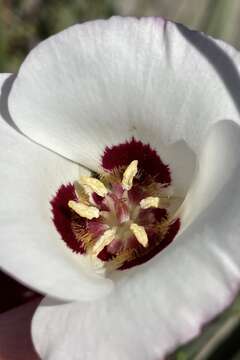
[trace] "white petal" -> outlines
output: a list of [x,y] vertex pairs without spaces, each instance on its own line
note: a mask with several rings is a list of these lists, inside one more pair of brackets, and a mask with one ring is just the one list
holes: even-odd
[[[160,254],[141,266],[123,272],[116,279],[117,283],[114,291],[106,298],[92,303],[52,304],[47,298],[36,312],[33,323],[33,340],[38,351],[43,358],[47,357],[51,360],[63,360],[66,355],[71,359],[77,359],[92,360],[103,360],[107,358],[130,360],[135,359],[144,360],[163,359],[170,351],[199,334],[203,325],[210,320],[231,303],[240,288],[240,260],[239,243],[240,221],[240,179],[239,152],[240,134],[238,126],[231,122],[221,122],[212,129],[206,142],[200,161],[199,192],[193,193],[195,203],[201,200],[200,209],[202,213],[175,241]],[[64,330],[71,329],[71,333]],[[211,167],[207,166],[210,161]]]
[[181,219],[181,231],[194,221],[209,205],[222,190],[224,186],[232,176],[240,161],[240,128],[236,123],[229,121],[221,121],[214,125],[208,135],[198,160],[198,166],[194,180],[181,207],[178,212]]
[[[77,179],[80,174],[88,174],[89,172],[75,164],[35,144],[13,129],[4,119],[0,116],[0,166],[1,170],[0,183],[1,192],[0,211],[1,244],[0,259],[0,267],[18,280],[40,292],[64,299],[92,299],[103,295],[111,289],[111,281],[98,278],[90,273],[84,272],[82,268],[85,261],[82,256],[74,256],[61,239],[53,225],[49,202],[61,184],[71,182]],[[2,114],[7,117],[6,92],[11,78],[5,80],[8,75],[0,75],[0,81],[2,92],[0,100]],[[10,122],[9,118],[5,119]]]
[[10,95],[10,112],[18,127],[31,138],[65,156],[86,166],[96,169],[99,164],[101,154],[106,145],[116,144],[133,136],[153,146],[161,153],[161,142],[169,143],[184,139],[194,150],[199,149],[209,126],[215,122],[224,119],[229,119],[239,122],[239,55],[231,46],[198,33],[190,31],[181,26],[159,18],[145,18],[141,19],[116,17],[106,21],[100,20],[74,26],[46,40],[32,51],[20,69]]

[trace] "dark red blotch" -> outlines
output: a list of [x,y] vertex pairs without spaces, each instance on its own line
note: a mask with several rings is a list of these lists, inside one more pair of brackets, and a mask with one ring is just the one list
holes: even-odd
[[[149,243],[149,248],[147,252],[146,253],[141,255],[141,256],[129,261],[126,261],[119,269],[119,270],[123,270],[128,269],[134,266],[142,264],[149,260],[164,249],[165,248],[172,242],[178,232],[180,228],[180,219],[177,219],[170,225],[166,234],[164,238],[156,245],[154,239],[155,238],[149,239],[154,245],[152,247]],[[155,236],[157,236],[156,233]]]
[[[53,220],[54,224],[62,239],[74,252],[79,253],[84,253],[84,249],[81,241],[77,240],[72,229],[72,224],[74,215],[73,211],[69,208],[68,203],[71,200],[77,200],[73,184],[69,184],[61,186],[54,197],[50,202],[52,207]],[[79,216],[79,221],[85,221],[80,218]],[[84,225],[83,223],[78,225]]]
[[169,185],[171,182],[171,177],[169,167],[163,163],[155,150],[151,148],[149,144],[144,144],[140,141],[135,140],[133,137],[131,140],[121,144],[106,148],[102,157],[102,167],[106,170],[111,171],[112,169],[124,166],[124,167],[129,165],[132,160],[138,160],[138,169],[140,174],[144,178],[147,174],[154,178],[155,181],[160,183]]

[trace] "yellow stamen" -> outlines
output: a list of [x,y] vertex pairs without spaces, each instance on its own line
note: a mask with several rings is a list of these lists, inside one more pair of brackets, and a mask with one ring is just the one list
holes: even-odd
[[133,160],[129,165],[124,172],[122,182],[123,187],[125,190],[129,190],[133,187],[132,186],[133,179],[137,173],[138,160]]
[[143,209],[153,208],[157,208],[159,207],[160,199],[158,197],[154,197],[150,196],[145,198],[140,201],[140,207]]
[[105,246],[109,245],[114,239],[116,234],[116,228],[111,228],[113,229],[106,230],[104,233],[94,245],[92,249],[91,248],[91,253],[96,256],[103,250]]
[[122,174],[124,170],[122,167],[112,168],[111,172],[106,172],[100,173],[100,180],[106,187],[110,187],[112,184],[117,183],[121,183],[122,175]]
[[79,202],[84,203],[86,205],[90,205],[89,198],[88,194],[85,191],[83,187],[80,183],[76,182],[74,182],[74,184],[75,192],[78,198]]
[[135,236],[137,240],[143,247],[147,247],[148,243],[148,237],[144,227],[138,225],[134,223],[132,225],[131,223],[130,229],[133,233]]
[[112,271],[118,269],[124,262],[128,260],[129,261],[133,259],[134,259],[134,249],[127,249],[117,254],[113,259],[108,261],[106,264],[106,266],[108,271]]
[[85,176],[81,176],[79,181],[81,185],[85,185],[86,186],[93,192],[97,193],[99,196],[104,197],[108,192],[107,188],[104,185],[100,180],[91,177]]
[[[92,247],[93,243],[94,243],[93,236],[84,228],[80,225],[79,224],[78,222],[74,221],[71,225],[73,231],[76,239],[80,242],[84,244],[84,247],[87,251],[88,249],[88,248]],[[76,216],[77,218],[77,215]]]
[[84,204],[76,202],[71,200],[71,201],[68,202],[68,206],[72,209],[80,216],[84,218],[86,218],[90,220],[94,218],[98,218],[100,214],[99,213],[99,209],[96,209],[98,208],[92,206],[88,206]]

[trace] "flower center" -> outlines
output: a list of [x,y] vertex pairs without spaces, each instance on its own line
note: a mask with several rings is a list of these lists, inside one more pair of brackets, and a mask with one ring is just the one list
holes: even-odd
[[[172,192],[171,187],[166,187],[162,184],[155,182],[151,176],[143,183],[138,183],[138,160],[133,160],[124,170],[120,169],[116,169],[109,173],[103,173],[99,179],[84,176],[80,177],[79,182],[75,184],[75,189],[77,196],[77,200],[69,200],[68,205],[77,216],[73,217],[73,230],[76,236],[80,237],[87,255],[104,261],[103,265],[108,271],[122,267],[124,263],[131,261],[145,254],[164,239],[168,233],[171,227],[173,222],[167,210],[173,204],[175,200],[172,196]],[[85,220],[84,225],[78,226],[78,217]]]
[[180,221],[177,211],[183,199],[173,195],[173,189],[171,185],[171,177],[169,167],[163,163],[155,150],[133,138],[130,142],[123,143],[106,149],[102,158],[102,167],[105,171],[97,177],[82,176],[74,184],[62,185],[51,202],[53,215],[53,221],[64,242],[75,252],[88,256],[95,265],[103,267],[104,272],[119,269],[123,270],[146,262],[172,242],[180,227]]

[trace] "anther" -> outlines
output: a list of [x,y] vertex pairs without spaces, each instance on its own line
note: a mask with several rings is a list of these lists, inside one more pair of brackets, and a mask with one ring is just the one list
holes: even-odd
[[160,199],[158,197],[154,197],[150,196],[145,198],[140,201],[140,207],[143,209],[147,209],[152,207],[153,208],[157,208],[159,207]]
[[80,183],[76,181],[74,184],[75,192],[79,201],[80,202],[86,205],[90,205],[89,201],[89,197],[87,193],[85,192],[84,188]]
[[132,225],[131,223],[130,229],[133,233],[135,236],[137,240],[143,247],[147,247],[148,243],[148,237],[146,232],[143,226],[140,226],[134,223]]
[[137,173],[138,160],[133,160],[130,164],[126,169],[124,172],[122,182],[123,188],[126,190],[130,190],[132,187],[133,179]]
[[91,254],[96,256],[103,250],[105,246],[109,245],[114,239],[116,234],[116,228],[111,228],[113,229],[106,230],[104,233],[94,245],[92,249],[91,250]]
[[105,197],[108,192],[108,191],[104,184],[99,180],[91,177],[85,176],[81,176],[79,181],[81,185],[86,186],[93,192],[98,193],[96,194],[102,197]]
[[76,202],[71,200],[71,201],[68,202],[68,206],[72,209],[80,216],[89,220],[90,220],[94,218],[98,218],[100,214],[99,213],[99,209],[96,209],[98,208],[92,206],[88,206],[84,204]]

